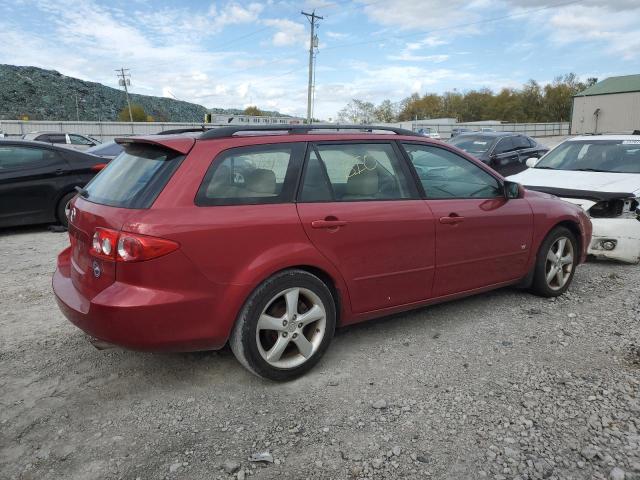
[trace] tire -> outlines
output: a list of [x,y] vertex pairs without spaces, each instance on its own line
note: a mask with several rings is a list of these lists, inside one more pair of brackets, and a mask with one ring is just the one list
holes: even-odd
[[[575,235],[568,229],[564,227],[555,227],[547,236],[542,243],[537,255],[534,271],[534,276],[531,289],[534,294],[544,297],[556,297],[561,295],[568,289],[572,282],[578,260],[578,245]],[[556,254],[562,249],[561,255]]]
[[257,376],[276,381],[287,381],[300,376],[310,370],[320,359],[328,347],[334,334],[336,321],[336,310],[334,298],[325,283],[315,276],[303,270],[287,270],[271,277],[262,283],[248,298],[239,314],[231,334],[229,344],[235,356],[242,365]]
[[66,212],[66,208],[68,203],[77,195],[77,192],[69,192],[62,197],[59,201],[56,207],[56,217],[60,224],[61,224],[66,228],[68,228],[68,220]]

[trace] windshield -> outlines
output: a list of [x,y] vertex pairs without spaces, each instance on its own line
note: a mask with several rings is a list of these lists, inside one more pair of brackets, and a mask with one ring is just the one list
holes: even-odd
[[86,187],[83,196],[92,202],[116,207],[133,208],[149,208],[166,184],[179,165],[183,157],[172,151],[150,145],[133,144],[125,147],[125,151],[107,165]]
[[534,168],[580,171],[594,171],[618,173],[640,173],[640,140],[586,140],[582,141],[568,141],[560,145],[542,158]]
[[459,135],[452,139],[449,143],[471,154],[482,154],[488,151],[495,139],[480,135]]

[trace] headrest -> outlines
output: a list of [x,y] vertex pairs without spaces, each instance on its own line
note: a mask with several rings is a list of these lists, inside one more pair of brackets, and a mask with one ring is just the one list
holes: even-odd
[[379,177],[377,168],[371,169],[367,169],[363,163],[354,165],[347,180],[346,191],[346,195],[372,196],[378,193],[379,189]]
[[255,169],[248,174],[245,178],[245,183],[244,187],[252,192],[263,194],[268,194],[272,195],[276,193],[276,179],[275,174],[272,170],[264,169]]

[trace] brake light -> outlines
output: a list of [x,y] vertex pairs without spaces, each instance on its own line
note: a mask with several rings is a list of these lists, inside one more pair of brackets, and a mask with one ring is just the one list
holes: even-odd
[[100,163],[92,166],[91,169],[92,171],[96,171],[96,172],[101,170],[107,166],[107,163]]
[[149,236],[117,231],[104,228],[97,228],[93,237],[91,252],[93,256],[107,260],[122,262],[133,262],[149,260],[165,255],[178,249],[180,244],[170,240]]

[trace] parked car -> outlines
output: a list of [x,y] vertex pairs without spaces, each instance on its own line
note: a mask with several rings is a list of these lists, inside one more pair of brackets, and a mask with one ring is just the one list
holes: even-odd
[[492,128],[488,127],[482,127],[481,129],[480,127],[480,132],[494,132],[496,131]]
[[580,206],[588,213],[593,224],[593,237],[587,253],[599,257],[634,263],[640,260],[640,135],[601,135],[574,137],[565,141],[539,160],[534,158],[527,161],[528,169],[510,178],[526,185],[530,189],[551,193]]
[[505,132],[475,132],[461,134],[449,140],[450,144],[465,151],[488,165],[503,175],[511,175],[526,169],[525,163],[528,158],[535,157],[542,157],[549,149],[539,144],[533,139],[524,135]]
[[435,128],[429,127],[425,127],[418,130],[418,134],[419,134],[426,137],[439,140],[441,137],[439,133]]
[[451,133],[451,138],[455,137],[463,133],[472,132],[472,130],[468,128],[458,127],[454,128],[452,128]]
[[99,341],[141,350],[191,350],[218,349],[229,343],[237,359],[254,374],[276,380],[287,380],[308,371],[326,351],[336,327],[510,285],[528,286],[539,295],[553,298],[568,290],[578,263],[584,261],[591,234],[590,220],[581,208],[540,192],[527,191],[461,151],[408,131],[389,127],[349,127],[283,126],[247,127],[219,127],[204,133],[118,139],[126,151],[112,162],[72,201],[69,230],[71,245],[59,254],[52,285],[60,307],[70,321]]
[[114,141],[110,141],[97,145],[86,150],[86,153],[98,156],[107,159],[111,160],[120,154],[123,150],[123,146],[119,144]]
[[66,211],[69,201],[77,194],[75,187],[83,187],[105,164],[105,160],[85,153],[36,142],[2,139],[0,143],[0,227],[53,222],[67,223]]
[[79,134],[55,132],[45,132],[41,131],[28,133],[22,136],[23,140],[35,141],[53,144],[77,150],[83,151],[100,144],[101,142],[91,137]]

